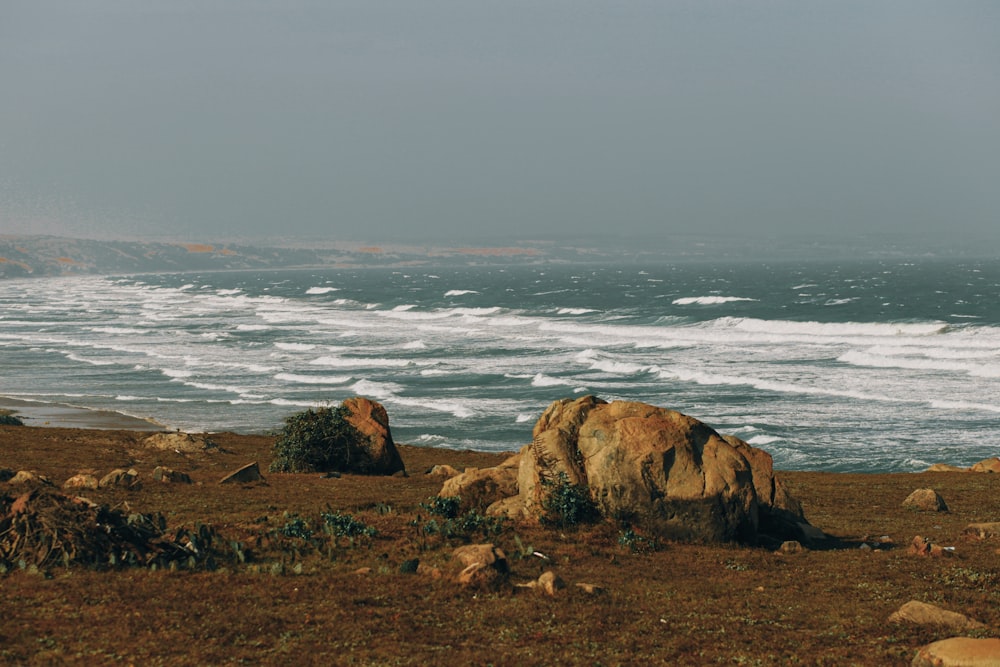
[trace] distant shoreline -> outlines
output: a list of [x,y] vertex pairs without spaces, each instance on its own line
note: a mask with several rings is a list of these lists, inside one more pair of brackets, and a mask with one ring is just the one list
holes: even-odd
[[107,430],[123,430],[156,432],[168,430],[165,426],[149,419],[144,419],[118,412],[107,410],[97,410],[65,404],[26,400],[0,396],[0,413],[14,414],[28,426],[72,428]]

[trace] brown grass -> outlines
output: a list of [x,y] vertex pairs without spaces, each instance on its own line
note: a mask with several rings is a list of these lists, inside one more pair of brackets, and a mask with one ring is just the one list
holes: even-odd
[[[503,455],[402,446],[410,477],[324,479],[319,475],[267,474],[266,484],[219,486],[223,474],[256,459],[266,471],[273,439],[265,436],[215,435],[222,452],[189,454],[143,450],[139,433],[0,426],[0,468],[37,470],[58,484],[77,472],[135,466],[145,481],[140,491],[104,490],[84,494],[96,501],[135,512],[163,512],[171,528],[209,522],[227,539],[248,541],[285,523],[287,513],[313,518],[328,507],[355,515],[380,530],[376,538],[338,547],[332,557],[314,550],[292,558],[275,544],[261,543],[249,565],[226,562],[216,571],[52,569],[46,576],[16,570],[0,578],[0,660],[12,664],[395,664],[515,665],[742,664],[907,665],[918,646],[952,635],[947,630],[887,624],[887,616],[911,598],[968,614],[991,627],[978,636],[1000,636],[1000,572],[996,542],[966,542],[960,535],[969,522],[997,520],[998,475],[953,473],[873,475],[782,472],[813,524],[840,538],[839,548],[784,555],[753,547],[668,544],[657,553],[633,554],[618,544],[618,528],[606,524],[563,533],[524,526],[511,526],[496,540],[510,557],[514,583],[529,581],[551,567],[571,586],[552,599],[525,588],[488,592],[466,590],[447,580],[400,573],[401,562],[413,558],[448,571],[448,553],[462,540],[418,539],[410,522],[425,511],[418,506],[440,490],[441,481],[422,474],[436,462],[458,467],[495,465]],[[914,488],[935,487],[947,500],[951,513],[926,515],[899,506]],[[957,549],[953,558],[931,559],[906,554],[906,545],[917,533]],[[196,485],[154,483],[149,474],[157,464],[188,472]],[[879,552],[862,551],[858,545],[886,534],[894,541]],[[577,582],[600,584],[607,592],[591,596],[571,585]],[[527,554],[544,552],[550,563]]]

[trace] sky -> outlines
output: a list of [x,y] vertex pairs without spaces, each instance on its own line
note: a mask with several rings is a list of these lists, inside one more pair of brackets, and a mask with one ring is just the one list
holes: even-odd
[[305,239],[385,242],[422,240],[501,243],[533,239],[572,241],[589,237],[668,243],[675,235],[744,236],[831,234],[938,235],[947,240],[1000,239],[1000,3],[920,0],[755,1],[421,0],[392,1],[122,0],[3,0],[0,4],[0,233],[52,233],[92,238]]

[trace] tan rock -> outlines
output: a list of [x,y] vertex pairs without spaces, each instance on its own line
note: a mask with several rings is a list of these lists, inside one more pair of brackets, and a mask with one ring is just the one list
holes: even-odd
[[958,632],[962,632],[987,626],[962,614],[946,610],[936,606],[919,601],[911,600],[903,605],[895,612],[889,616],[888,621],[894,623],[907,623],[916,625],[939,626]]
[[509,574],[509,566],[504,552],[490,543],[479,545],[465,545],[454,550],[452,554],[453,562],[461,569],[456,577],[456,581],[463,586],[486,590],[495,590],[507,582]]
[[419,563],[416,570],[416,574],[434,579],[439,579],[443,576],[441,571],[439,568],[427,565],[423,563]]
[[517,472],[521,455],[514,455],[496,467],[483,469],[471,468],[445,481],[438,496],[447,497],[458,496],[462,498],[462,508],[466,510],[474,508],[481,510],[503,499],[517,495]]
[[566,587],[565,583],[557,574],[550,570],[542,573],[537,580],[537,588],[549,596],[554,597],[558,591]]
[[947,512],[948,508],[944,500],[937,492],[932,489],[917,489],[910,494],[902,503],[903,507],[918,511]]
[[242,467],[228,474],[220,480],[219,484],[240,483],[251,483],[260,481],[264,481],[257,462],[253,462]]
[[437,464],[427,471],[427,475],[451,478],[461,474],[458,470],[451,466],[446,464]]
[[932,544],[930,539],[917,535],[911,542],[908,552],[913,555],[935,557],[944,557],[953,555],[953,548],[945,548],[939,545]]
[[970,472],[1000,473],[1000,458],[993,457],[991,458],[985,459],[976,463],[969,468]]
[[65,481],[62,488],[65,489],[99,489],[99,482],[95,476],[93,475],[81,473],[73,476]]
[[925,472],[969,472],[968,469],[944,463],[935,463],[928,468]]
[[123,469],[116,469],[103,476],[98,484],[98,488],[125,488],[131,490],[138,490],[141,486],[138,472],[134,469],[125,470]]
[[804,547],[797,541],[792,540],[783,542],[779,548],[778,552],[785,554],[796,554],[805,551]]
[[34,483],[51,484],[48,478],[33,471],[24,470],[20,470],[9,479],[8,484],[15,485],[30,483]]
[[590,583],[578,582],[573,585],[578,588],[584,592],[588,594],[595,595],[600,594],[606,592],[606,589],[602,586]]
[[348,413],[346,419],[362,435],[362,442],[356,443],[365,453],[365,466],[354,471],[369,474],[391,475],[405,470],[405,466],[392,438],[388,415],[384,407],[379,403],[363,397],[353,397],[342,402]]
[[919,649],[911,663],[911,667],[1000,667],[1000,639],[993,638],[981,639],[962,637],[956,637],[935,642]]
[[193,484],[192,480],[188,474],[161,466],[157,466],[153,471],[152,476],[154,480],[166,483]]
[[157,433],[144,439],[143,444],[146,448],[187,453],[193,453],[217,448],[217,445],[204,435],[179,432],[173,432]]
[[963,533],[967,536],[979,539],[986,539],[1000,535],[1000,522],[987,522],[983,523],[974,523],[970,524],[964,529]]

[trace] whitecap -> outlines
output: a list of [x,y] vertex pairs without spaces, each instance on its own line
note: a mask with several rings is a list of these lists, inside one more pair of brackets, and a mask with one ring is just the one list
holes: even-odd
[[270,325],[248,324],[240,324],[236,326],[236,330],[241,331],[261,331],[271,329]]
[[715,305],[732,302],[749,301],[759,301],[756,299],[742,297],[720,296],[699,296],[695,297],[685,297],[674,299],[672,303],[675,305]]
[[468,294],[479,294],[479,292],[475,290],[450,290],[445,293],[444,297],[462,296]]
[[277,342],[273,345],[279,349],[290,351],[308,351],[313,349],[317,346],[314,344]]
[[353,380],[352,376],[348,375],[323,376],[315,375],[306,375],[290,373],[279,373],[274,376],[275,379],[293,383],[325,385],[332,384],[343,384]]
[[546,375],[542,373],[536,373],[533,377],[531,382],[532,386],[540,387],[561,386],[571,386],[573,382]]
[[336,291],[339,291],[339,288],[333,287],[317,286],[308,288],[305,293],[308,295],[320,295],[325,294]]
[[386,400],[394,397],[397,392],[402,391],[403,387],[398,384],[390,382],[378,382],[362,379],[350,387],[358,395],[374,398],[380,400]]
[[533,418],[532,414],[525,413],[521,413],[516,416],[515,423],[523,423],[531,421]]
[[557,314],[562,315],[581,315],[590,313],[599,312],[595,309],[581,308],[561,308],[557,310]]
[[403,349],[426,349],[427,345],[423,341],[419,340],[415,340],[404,344],[400,347]]
[[783,440],[783,438],[776,436],[762,435],[758,435],[748,439],[746,443],[756,446],[766,445]]
[[399,368],[409,366],[414,362],[404,359],[366,358],[349,358],[341,357],[323,356],[312,360],[308,364],[335,367],[352,367],[375,368]]

